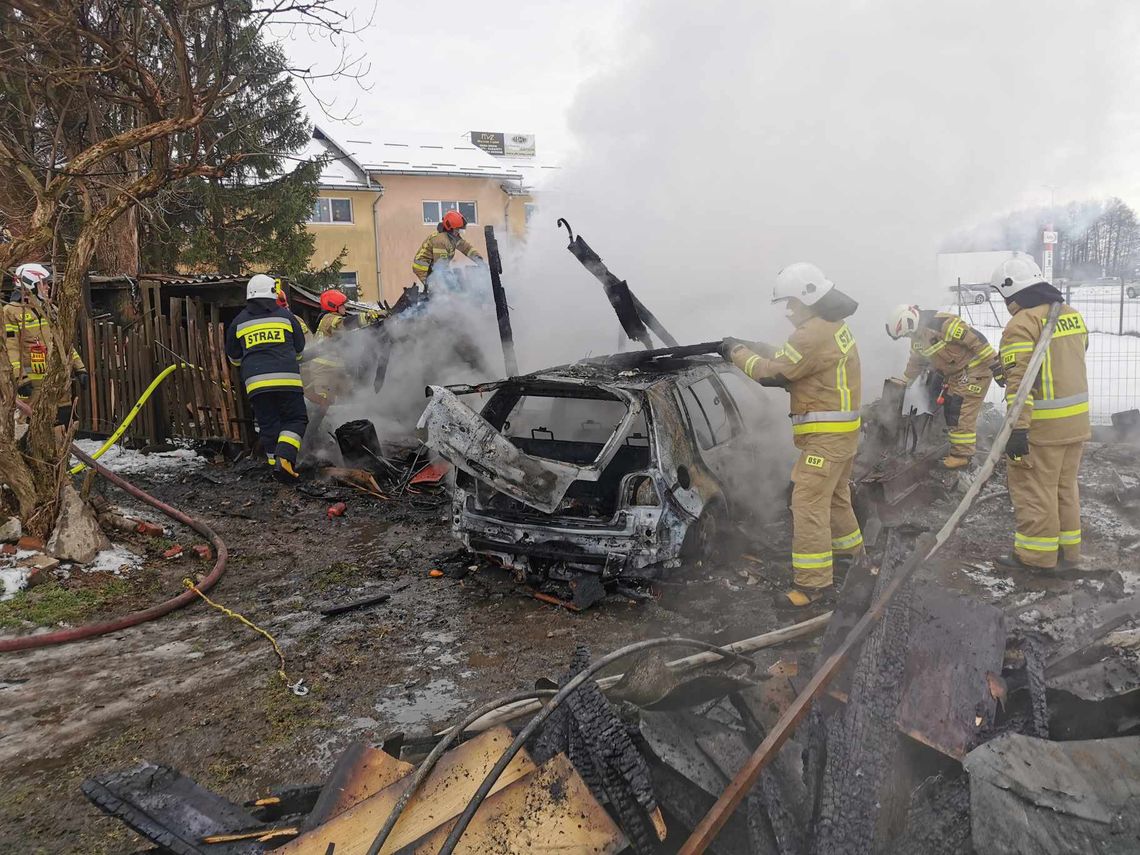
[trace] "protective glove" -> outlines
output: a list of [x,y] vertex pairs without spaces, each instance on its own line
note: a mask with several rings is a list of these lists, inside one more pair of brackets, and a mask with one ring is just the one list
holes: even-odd
[[1005,451],[1007,457],[1012,460],[1018,460],[1030,453],[1029,438],[1029,432],[1027,428],[1019,428],[1013,430],[1006,444]]
[[26,381],[19,385],[16,390],[18,396],[25,398],[30,397],[33,391],[33,385],[30,381]]
[[89,385],[89,374],[85,371],[75,372],[73,379],[81,390],[86,390]]
[[745,346],[745,342],[737,338],[731,337],[727,337],[723,339],[718,351],[724,360],[731,361],[731,354],[734,349],[741,346]]
[[990,365],[990,369],[993,376],[994,380],[999,386],[1004,388],[1006,385],[1006,379],[1004,367],[1000,361],[996,361]]

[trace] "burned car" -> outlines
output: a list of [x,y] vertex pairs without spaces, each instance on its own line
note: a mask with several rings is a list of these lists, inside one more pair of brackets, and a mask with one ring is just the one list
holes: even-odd
[[[689,559],[712,555],[733,524],[748,522],[759,509],[757,484],[786,482],[790,451],[774,445],[787,432],[777,429],[784,403],[714,356],[638,361],[629,354],[585,362],[476,386],[429,387],[431,399],[420,421],[428,445],[452,463],[453,530],[472,551],[494,558],[533,584],[568,583],[576,603],[600,597],[603,586],[615,583],[626,592]],[[479,393],[485,401],[478,413],[462,398]]]

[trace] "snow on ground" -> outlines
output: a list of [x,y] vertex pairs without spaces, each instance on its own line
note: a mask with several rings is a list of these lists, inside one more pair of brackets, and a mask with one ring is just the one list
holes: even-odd
[[[1087,359],[1092,419],[1094,424],[1108,424],[1113,413],[1140,407],[1140,298],[1121,298],[1119,285],[1073,288],[1068,298],[1070,305],[1082,314],[1090,331]],[[995,298],[980,303],[946,306],[942,310],[958,313],[987,337],[996,348],[1000,340],[1002,331],[1010,316],[1003,301]],[[995,385],[991,386],[987,400],[997,405],[1004,401],[1004,391]]]
[[[190,448],[179,448],[169,451],[145,453],[116,445],[109,448],[97,461],[118,474],[168,475],[200,467],[206,461]],[[102,441],[85,439],[75,441],[79,448],[88,454],[93,454],[102,446]]]
[[24,589],[28,577],[33,569],[29,567],[19,566],[18,562],[38,553],[34,551],[20,549],[13,555],[0,558],[0,601],[11,599],[15,594]]
[[91,563],[81,568],[86,573],[107,573],[117,576],[128,575],[131,570],[142,566],[144,558],[126,547],[113,544],[111,548],[100,551]]

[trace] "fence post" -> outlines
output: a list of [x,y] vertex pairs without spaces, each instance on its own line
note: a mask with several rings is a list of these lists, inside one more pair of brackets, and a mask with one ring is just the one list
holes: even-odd
[[1124,318],[1125,288],[1124,279],[1122,275],[1120,279],[1119,316],[1119,327],[1118,334],[1123,336],[1124,332]]

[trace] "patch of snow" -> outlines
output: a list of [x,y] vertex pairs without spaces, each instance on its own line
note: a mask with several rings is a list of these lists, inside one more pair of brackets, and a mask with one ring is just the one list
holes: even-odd
[[143,564],[143,557],[120,545],[112,545],[111,549],[106,549],[99,552],[91,564],[81,569],[86,573],[109,573],[116,576],[123,576],[128,575],[130,571],[139,567]]
[[1125,593],[1130,595],[1136,593],[1140,588],[1140,572],[1133,570],[1119,569],[1119,573],[1123,581],[1123,589]]
[[1043,590],[1039,590],[1035,591],[1031,591],[1016,599],[1012,604],[1015,607],[1020,607],[1038,601],[1046,596],[1046,592]]
[[31,572],[30,568],[11,565],[13,566],[0,566],[0,601],[4,601],[12,598],[25,587],[27,579]]
[[1014,591],[1016,587],[1013,578],[994,576],[975,568],[960,567],[959,571],[976,584],[986,589],[994,599],[1001,599]]
[[[189,448],[178,448],[168,451],[149,453],[124,448],[120,445],[113,445],[97,461],[117,474],[171,475],[200,467],[205,463],[205,459]],[[100,440],[82,439],[75,441],[79,448],[91,456],[103,445]]]
[[32,568],[18,565],[20,561],[39,553],[33,550],[18,549],[14,555],[0,557],[0,601],[9,600],[26,587],[27,579],[32,572]]

